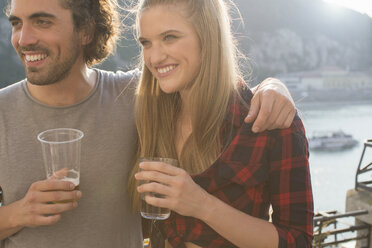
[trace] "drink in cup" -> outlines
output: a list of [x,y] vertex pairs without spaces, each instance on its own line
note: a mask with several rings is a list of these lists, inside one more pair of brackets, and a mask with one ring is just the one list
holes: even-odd
[[[79,190],[80,174],[81,139],[82,139],[84,135],[82,131],[76,129],[66,128],[59,128],[57,129],[51,129],[40,133],[37,137],[41,143],[45,169],[47,178],[52,179],[57,179],[72,182],[75,186],[74,190]],[[63,202],[70,202],[68,201],[60,201]]]
[[[145,196],[148,195],[153,196],[159,198],[164,198],[164,196],[163,195],[151,192],[145,192],[147,193],[142,193],[140,194],[141,202],[141,213],[142,217],[147,218],[145,219],[161,220],[167,219],[170,215],[170,209],[153,206],[149,204],[147,204],[145,200]],[[175,166],[178,166],[178,162],[176,159],[166,158],[141,158],[139,162],[161,162]],[[143,180],[139,183],[142,184],[150,183],[152,181],[144,180]]]

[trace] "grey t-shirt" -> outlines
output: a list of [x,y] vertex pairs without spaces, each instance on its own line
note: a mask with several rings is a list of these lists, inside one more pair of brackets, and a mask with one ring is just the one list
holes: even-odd
[[3,241],[3,248],[82,248],[86,247],[93,248],[125,248],[142,247],[142,239],[139,215],[132,213],[128,194],[126,188],[128,174],[131,168],[131,159],[136,150],[136,133],[133,114],[134,100],[134,90],[138,80],[139,74],[138,70],[126,73],[120,72],[116,73],[96,70],[98,76],[95,88],[86,99],[74,105],[65,107],[52,107],[39,102],[30,95],[27,89],[26,82],[22,81],[0,90],[0,185],[3,189],[5,206],[24,197],[29,187],[33,182],[45,179],[46,175],[44,170],[40,144],[37,138],[37,134],[47,129],[65,127],[79,129],[83,131],[85,135],[82,141],[82,150],[80,184],[80,189],[83,194],[76,209],[62,214],[62,220],[55,225],[32,228],[25,228]]

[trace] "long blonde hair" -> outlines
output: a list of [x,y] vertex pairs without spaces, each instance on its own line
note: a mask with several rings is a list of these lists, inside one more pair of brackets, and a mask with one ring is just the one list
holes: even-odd
[[[191,174],[200,173],[210,166],[218,157],[221,152],[220,130],[228,109],[229,102],[233,93],[237,91],[237,83],[241,77],[237,59],[239,54],[231,31],[231,22],[227,3],[222,0],[140,0],[137,9],[136,27],[138,31],[141,12],[156,5],[182,5],[186,7],[189,21],[199,37],[201,50],[201,61],[200,70],[190,89],[192,132],[183,147],[180,157],[177,157],[174,141],[175,121],[182,104],[179,92],[168,94],[162,92],[156,79],[141,60],[142,76],[137,91],[135,110],[136,123],[139,137],[139,144],[138,157],[164,157],[177,158],[181,167]],[[130,177],[129,188],[133,198],[134,208],[138,207],[139,197],[136,189],[137,183],[133,176],[138,170],[138,160],[134,166]]]

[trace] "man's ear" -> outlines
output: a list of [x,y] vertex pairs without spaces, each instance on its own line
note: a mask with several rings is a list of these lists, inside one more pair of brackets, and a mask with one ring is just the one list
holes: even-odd
[[95,22],[92,20],[90,20],[81,31],[81,43],[84,47],[85,46],[91,43],[93,39],[95,30]]

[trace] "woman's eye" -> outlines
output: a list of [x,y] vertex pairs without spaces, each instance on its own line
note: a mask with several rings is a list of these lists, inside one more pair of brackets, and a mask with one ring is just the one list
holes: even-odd
[[168,41],[178,38],[176,36],[172,35],[166,35],[165,37],[164,35],[164,40]]
[[149,41],[145,40],[141,40],[140,43],[143,47],[145,47],[149,45],[151,43]]

